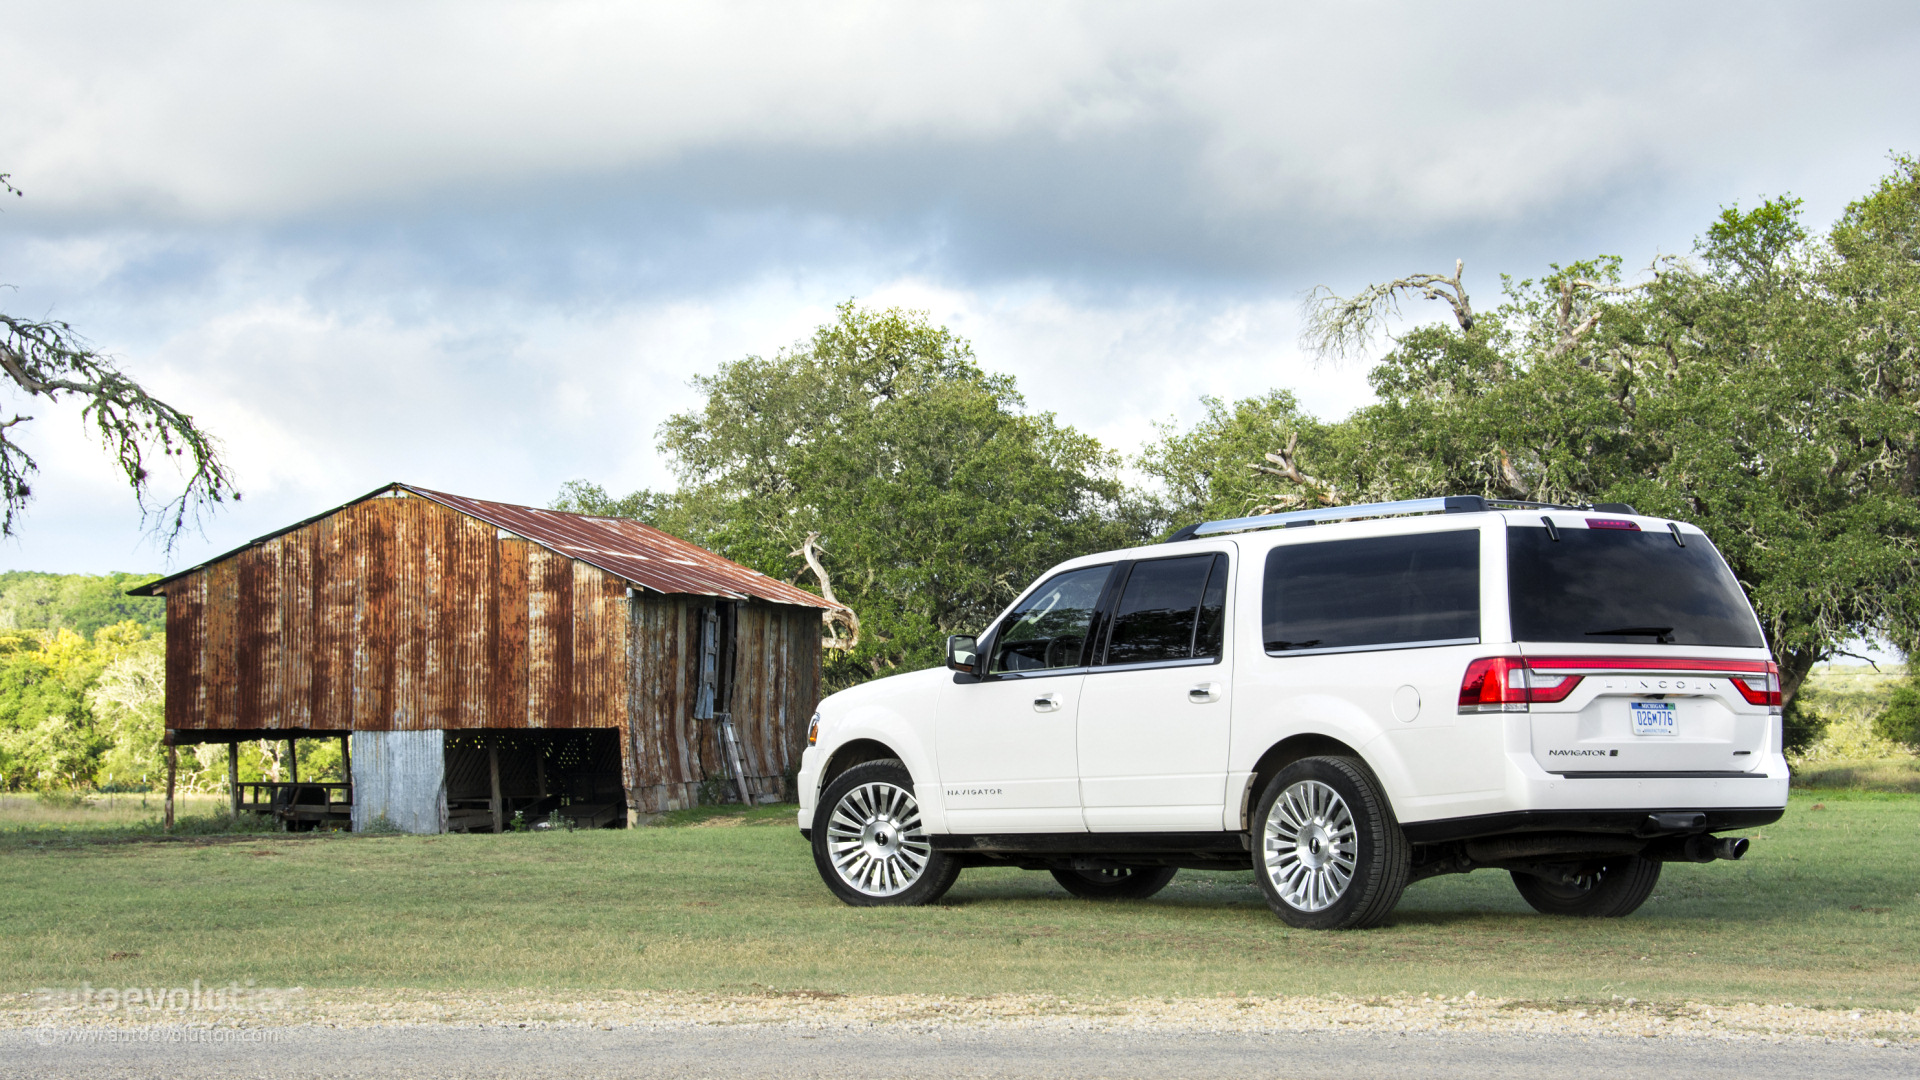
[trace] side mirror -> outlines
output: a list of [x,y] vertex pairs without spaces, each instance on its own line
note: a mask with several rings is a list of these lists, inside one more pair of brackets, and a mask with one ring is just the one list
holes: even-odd
[[951,635],[946,640],[946,663],[948,668],[967,674],[976,674],[978,654],[978,641],[976,637],[964,635]]

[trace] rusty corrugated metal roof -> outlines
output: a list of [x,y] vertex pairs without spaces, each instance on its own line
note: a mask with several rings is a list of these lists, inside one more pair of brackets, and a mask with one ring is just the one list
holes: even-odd
[[591,516],[470,498],[395,482],[335,508],[259,538],[205,562],[130,591],[132,595],[160,595],[162,585],[371,498],[400,490],[436,502],[571,558],[587,562],[634,585],[662,593],[718,596],[733,599],[754,599],[826,609],[836,607],[818,595],[760,573],[648,525],[628,519]]
[[525,538],[564,555],[588,562],[628,581],[663,593],[708,595],[830,608],[835,607],[821,597],[753,570],[648,525],[629,519],[591,516],[474,499],[401,484],[407,490]]

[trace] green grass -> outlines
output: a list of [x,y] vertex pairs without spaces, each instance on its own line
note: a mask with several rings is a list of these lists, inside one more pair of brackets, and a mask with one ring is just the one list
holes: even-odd
[[1870,792],[1920,793],[1920,758],[1908,756],[1851,761],[1826,761],[1803,763],[1794,770],[1793,787],[1820,791],[1843,790]]
[[[152,793],[61,793],[55,799],[29,794],[0,795],[0,852],[12,848],[161,838],[167,835],[163,829],[164,795]],[[275,824],[249,814],[236,821],[229,816],[225,795],[176,795],[174,837],[278,831]]]
[[1041,993],[1123,996],[1425,991],[1524,998],[1633,996],[1645,999],[1915,1007],[1920,997],[1920,796],[1796,792],[1785,820],[1754,832],[1754,852],[1741,864],[1668,865],[1653,900],[1631,919],[1600,921],[1542,918],[1525,907],[1504,875],[1485,872],[1412,886],[1388,927],[1363,933],[1294,932],[1270,916],[1248,874],[1186,872],[1153,901],[1103,905],[1071,899],[1043,873],[970,869],[943,905],[920,909],[852,909],[833,901],[819,881],[787,807],[685,815],[693,824],[630,830],[433,837],[262,836],[109,843],[15,831],[0,849],[0,991],[64,986],[221,984],[252,979],[262,986],[512,989],[814,990],[847,993]]

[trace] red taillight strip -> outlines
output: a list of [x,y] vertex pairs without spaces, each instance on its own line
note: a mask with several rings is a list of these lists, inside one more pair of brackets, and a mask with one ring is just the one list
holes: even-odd
[[1566,699],[1585,674],[1567,674],[1550,683],[1556,672],[1701,672],[1726,676],[1749,704],[1778,707],[1782,700],[1777,666],[1773,661],[1648,657],[1508,657],[1487,657],[1471,661],[1463,677],[1458,702],[1462,712],[1524,711],[1529,703],[1554,703]]

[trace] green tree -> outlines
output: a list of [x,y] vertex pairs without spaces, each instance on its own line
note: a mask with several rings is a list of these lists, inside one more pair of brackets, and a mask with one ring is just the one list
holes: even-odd
[[1920,369],[1913,339],[1920,312],[1920,165],[1904,156],[1873,193],[1852,205],[1824,239],[1806,235],[1790,197],[1723,212],[1696,244],[1695,261],[1662,260],[1631,281],[1611,256],[1554,267],[1539,280],[1504,279],[1504,302],[1490,314],[1474,311],[1458,264],[1452,277],[1424,273],[1370,287],[1350,299],[1318,291],[1309,303],[1307,343],[1327,356],[1351,353],[1372,338],[1403,295],[1446,302],[1453,319],[1400,334],[1369,376],[1379,401],[1333,425],[1287,416],[1260,456],[1217,422],[1216,413],[1260,413],[1261,400],[1217,407],[1192,433],[1168,432],[1140,460],[1173,493],[1182,489],[1195,436],[1212,446],[1214,476],[1269,463],[1270,505],[1469,493],[1557,502],[1623,501],[1649,513],[1696,522],[1712,536],[1756,604],[1790,700],[1812,667],[1858,636],[1885,636],[1907,648],[1920,634],[1915,552],[1920,539]]
[[0,573],[0,629],[69,629],[89,639],[99,628],[133,620],[149,633],[163,632],[165,622],[165,599],[126,596],[128,590],[154,579],[158,575],[121,573],[94,575],[11,571]]
[[11,788],[79,787],[92,783],[111,740],[96,725],[89,693],[106,667],[135,650],[148,635],[136,624],[128,622],[99,629],[89,640],[67,629],[0,632],[0,786]]
[[1047,413],[1028,413],[1012,379],[980,369],[967,343],[917,312],[864,310],[849,302],[809,339],[770,358],[750,356],[693,381],[705,403],[664,423],[659,442],[678,472],[682,488],[670,498],[639,492],[624,504],[591,485],[573,484],[561,495],[566,506],[633,513],[771,576],[804,581],[809,547],[841,601],[857,612],[862,630],[858,648],[829,650],[828,684],[839,687],[895,669],[937,664],[944,634],[980,629],[1037,574],[1061,558],[1128,543],[1144,534],[1149,514],[1126,498],[1115,455]]

